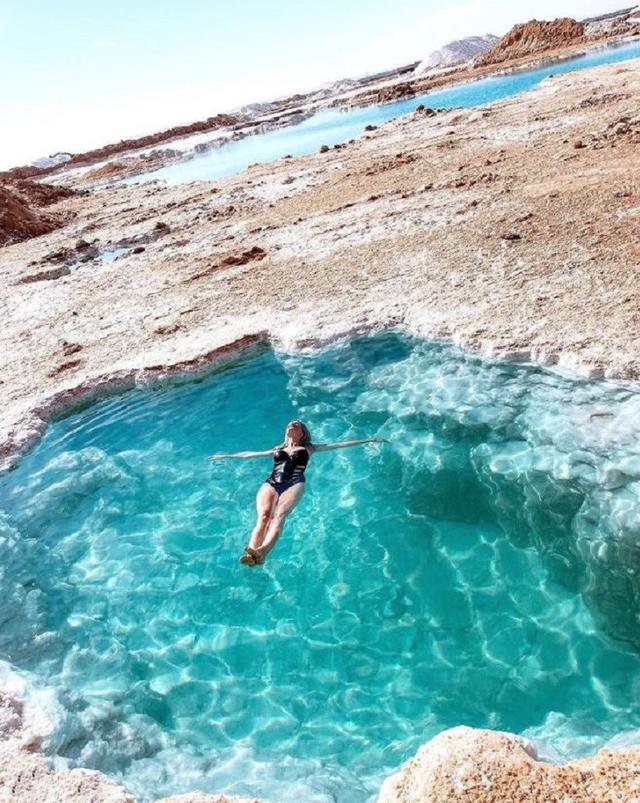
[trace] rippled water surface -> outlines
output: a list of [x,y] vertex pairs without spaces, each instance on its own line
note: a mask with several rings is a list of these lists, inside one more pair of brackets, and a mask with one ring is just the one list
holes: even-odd
[[132,178],[127,181],[161,179],[173,184],[203,179],[214,180],[239,172],[256,162],[270,162],[286,155],[299,156],[317,151],[323,144],[330,145],[344,142],[361,134],[367,124],[381,124],[398,116],[413,111],[419,103],[438,108],[471,107],[494,102],[530,89],[552,74],[557,74],[640,57],[640,43],[634,42],[623,46],[595,51],[589,54],[534,70],[518,72],[458,85],[395,103],[354,109],[344,112],[337,110],[322,111],[300,124],[253,136],[214,149],[203,155],[170,165],[157,171]]
[[[193,788],[259,795],[273,801],[366,801],[383,778],[437,731],[458,724],[508,729],[542,738],[563,755],[590,751],[621,731],[640,727],[640,667],[638,625],[640,398],[625,387],[567,379],[533,367],[488,364],[450,348],[388,335],[360,339],[310,355],[262,353],[195,383],[141,390],[99,403],[52,425],[39,445],[11,472],[0,477],[0,657],[55,691],[63,713],[51,750],[71,762],[113,773],[143,799]],[[248,569],[237,563],[254,519],[254,494],[270,467],[269,459],[208,463],[210,452],[268,448],[281,440],[284,425],[292,415],[305,419],[318,441],[379,435],[391,442],[312,456],[306,493],[264,569]]]

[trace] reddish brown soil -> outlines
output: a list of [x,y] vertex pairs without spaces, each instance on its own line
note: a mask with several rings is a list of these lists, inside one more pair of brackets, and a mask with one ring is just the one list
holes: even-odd
[[476,61],[479,66],[497,64],[514,59],[530,56],[535,56],[545,51],[569,45],[578,44],[584,40],[585,28],[584,24],[570,18],[561,18],[551,21],[544,21],[532,20],[526,23],[516,25],[487,53]]
[[28,205],[19,195],[4,187],[0,187],[0,246],[25,240],[51,231],[56,228],[57,224],[47,217],[32,209]]
[[46,214],[40,211],[41,207],[48,206],[66,198],[77,195],[77,191],[68,188],[45,184],[38,184],[22,179],[12,185],[0,186],[0,246],[18,242],[50,232],[64,224],[66,218],[60,215]]
[[39,207],[48,206],[61,200],[80,194],[76,190],[66,187],[55,185],[34,182],[26,180],[19,180],[12,185],[12,189],[16,191],[29,205]]

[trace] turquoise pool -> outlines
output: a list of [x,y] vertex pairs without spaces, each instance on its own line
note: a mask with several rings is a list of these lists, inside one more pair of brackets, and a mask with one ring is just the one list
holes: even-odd
[[[433,734],[457,724],[507,729],[545,740],[557,756],[583,754],[640,725],[639,583],[640,395],[623,385],[571,379],[536,367],[489,363],[446,346],[389,334],[356,339],[312,354],[257,353],[199,381],[137,390],[101,401],[52,424],[39,444],[0,480],[0,658],[53,692],[58,702],[59,729],[48,747],[58,762],[99,768],[119,778],[142,799],[194,789],[251,794],[273,801],[368,801],[383,779]],[[312,456],[305,497],[264,569],[246,569],[237,562],[253,522],[255,490],[271,468],[269,459],[209,463],[210,452],[267,448],[279,442],[290,416],[306,419],[317,441],[379,435],[391,442]]]
[[300,124],[235,141],[196,157],[170,165],[157,171],[134,177],[126,182],[160,179],[170,184],[175,184],[198,180],[214,180],[240,172],[253,163],[274,161],[286,155],[299,156],[317,151],[324,144],[331,146],[359,136],[367,124],[379,125],[400,115],[412,112],[419,103],[438,108],[469,107],[491,103],[530,89],[552,74],[557,74],[640,57],[640,42],[636,41],[619,47],[602,49],[589,54],[534,70],[512,73],[455,86],[396,103],[353,109],[348,111],[328,110],[320,112]]

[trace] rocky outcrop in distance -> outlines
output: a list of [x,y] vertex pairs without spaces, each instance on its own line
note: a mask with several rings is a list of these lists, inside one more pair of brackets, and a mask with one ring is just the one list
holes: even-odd
[[539,21],[535,19],[525,23],[516,25],[490,50],[483,56],[475,60],[478,66],[498,64],[515,59],[537,55],[543,52],[579,43],[584,40],[585,30],[584,24],[570,18],[561,18],[551,21]]
[[640,7],[636,6],[584,20],[585,28],[585,34],[590,40],[607,39],[619,37],[627,37],[640,35]]
[[32,166],[40,168],[47,168],[57,166],[64,163],[73,157],[73,154],[68,152],[58,152],[45,157],[43,157],[32,162]]
[[[74,155],[63,161],[64,167],[71,167],[87,165],[108,159],[115,155],[140,148],[148,147],[193,134],[200,133],[220,128],[233,126],[246,121],[245,116],[237,114],[219,114],[201,121],[174,127],[156,133],[109,144],[97,149]],[[61,166],[58,162],[47,167],[38,167],[37,163],[32,165],[19,167],[0,173],[0,181],[8,181],[46,175]]]
[[400,772],[385,780],[377,803],[518,803],[564,801],[574,803],[609,803],[640,800],[640,749],[602,750],[593,757],[582,759],[560,766],[539,760],[535,747],[525,739],[509,733],[480,730],[462,726],[443,732],[421,747]]
[[499,37],[492,34],[487,34],[482,36],[473,36],[451,42],[434,51],[418,64],[415,71],[416,75],[420,75],[435,69],[450,67],[462,63],[487,52],[499,42]]
[[[102,164],[115,156],[128,158],[133,151],[227,128],[232,130],[232,139],[297,123],[326,107],[358,107],[406,99],[441,87],[490,75],[504,68],[522,69],[535,64],[537,55],[555,59],[570,57],[581,44],[592,46],[601,41],[608,42],[640,35],[640,19],[637,6],[579,22],[567,18],[548,22],[533,21],[515,27],[481,58],[473,56],[472,49],[486,50],[495,38],[491,35],[472,37],[448,44],[421,62],[417,61],[377,73],[336,81],[304,94],[298,93],[271,101],[252,103],[225,114],[221,113],[201,121],[174,127],[152,134],[125,140],[76,155],[63,152],[0,173],[0,184],[20,179],[46,176],[62,169]],[[121,171],[122,176],[156,169],[178,158],[189,158],[190,154],[182,154],[170,148],[154,151],[129,162]],[[215,143],[200,142],[195,148],[198,153],[224,143],[224,137]],[[111,168],[114,177],[120,175],[115,168]]]

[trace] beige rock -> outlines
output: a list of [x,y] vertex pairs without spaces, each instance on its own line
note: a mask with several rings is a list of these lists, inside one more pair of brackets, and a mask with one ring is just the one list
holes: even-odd
[[[20,749],[14,741],[0,742],[0,801],[10,801],[14,803],[65,803],[72,800],[81,803],[135,803],[135,798],[121,786],[98,771],[79,769],[56,771],[49,767],[44,757]],[[198,792],[163,798],[159,803],[260,803],[258,799],[223,795],[208,795]]]
[[507,733],[458,727],[443,732],[422,747],[400,772],[385,780],[377,803],[640,803],[640,749],[615,751],[602,750],[594,757],[575,761],[563,766],[539,762],[534,747],[523,738]]
[[11,801],[11,803],[60,803],[68,801],[78,801],[78,803],[134,803],[134,798],[119,785],[100,772],[83,769],[76,769],[65,771],[53,771],[42,756],[21,750],[14,741],[0,742],[0,801]]

